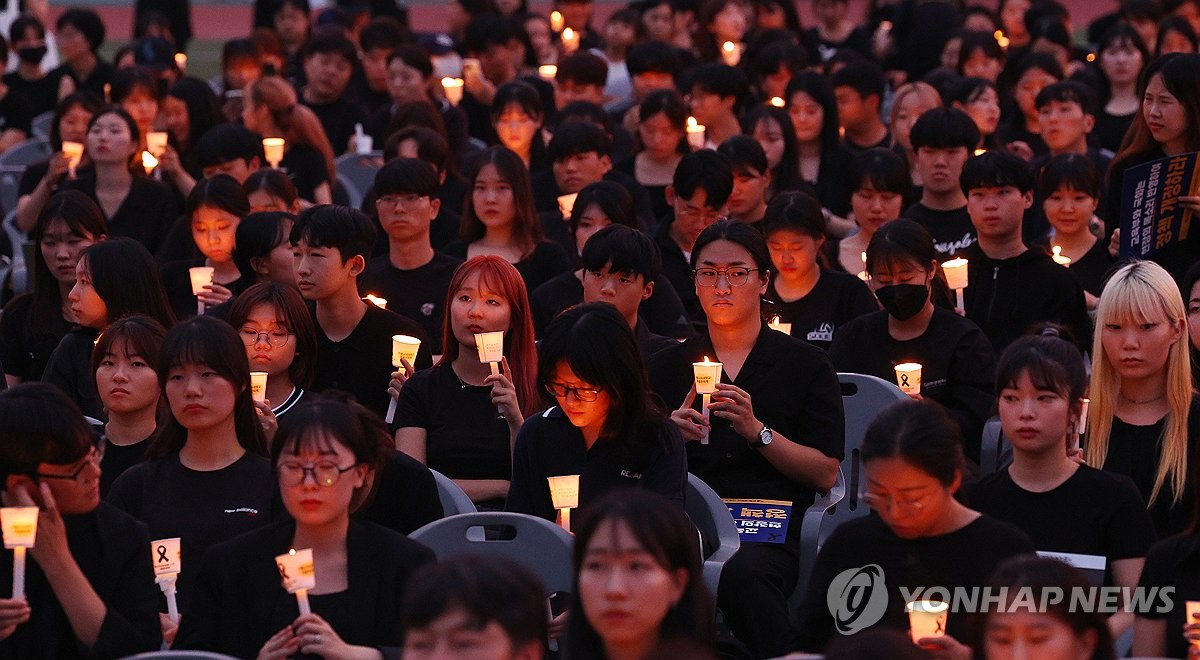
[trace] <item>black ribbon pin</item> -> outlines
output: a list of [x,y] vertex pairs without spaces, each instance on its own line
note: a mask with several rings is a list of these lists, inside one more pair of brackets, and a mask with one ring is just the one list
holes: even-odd
[[167,550],[165,545],[159,545],[157,548],[158,562],[165,562],[169,563],[170,560],[167,556]]

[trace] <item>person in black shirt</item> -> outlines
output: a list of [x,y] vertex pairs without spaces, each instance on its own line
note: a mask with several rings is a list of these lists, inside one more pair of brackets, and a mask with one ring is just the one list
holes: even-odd
[[883,71],[877,63],[867,61],[849,63],[836,70],[831,79],[838,108],[838,118],[845,130],[844,143],[852,155],[876,147],[888,147],[892,138],[882,119],[881,110],[885,93],[886,81]]
[[[243,273],[235,259],[237,227],[250,210],[247,196],[239,182],[229,175],[218,174],[198,182],[188,195],[184,217],[188,223],[192,240],[192,257],[166,264],[163,269],[164,286],[168,289],[174,311],[178,318],[187,318],[204,309],[220,305],[246,289],[253,280],[252,273]],[[198,294],[194,294],[189,272],[190,267],[207,266],[213,268],[212,282],[204,286]],[[198,307],[197,302],[203,303],[203,308]]]
[[[1110,574],[1105,584],[1131,589],[1136,587],[1146,553],[1155,537],[1155,530],[1135,485],[1128,477],[1093,468],[1074,460],[1079,422],[1087,379],[1082,355],[1072,343],[1059,337],[1060,328],[1048,325],[1039,336],[1022,337],[1009,346],[999,360],[997,371],[998,408],[1004,435],[1012,445],[1013,464],[965,488],[964,501],[977,510],[1014,524],[1030,535],[1039,551],[1061,556],[1065,553],[1068,561],[1098,562],[1086,568],[1099,568]],[[1108,620],[1114,637],[1119,637],[1133,622],[1133,612],[1118,612]]]
[[381,226],[388,240],[389,250],[386,259],[377,259],[367,266],[359,285],[360,292],[374,294],[387,300],[387,308],[420,323],[431,343],[430,348],[433,354],[442,354],[442,321],[447,291],[454,272],[462,262],[454,257],[434,251],[430,243],[430,225],[440,211],[441,201],[437,196],[440,183],[436,170],[426,162],[411,158],[395,158],[384,165],[375,176],[375,205]]
[[1113,255],[1108,251],[1108,246],[1093,233],[1091,226],[1098,205],[1100,180],[1095,167],[1089,159],[1078,154],[1062,154],[1051,159],[1041,170],[1040,183],[1043,210],[1053,230],[1052,245],[1061,250],[1061,255],[1070,259],[1068,270],[1076,277],[1083,288],[1088,311],[1094,310],[1107,273],[1114,263]]
[[[950,591],[983,587],[994,568],[1004,559],[1036,550],[1029,538],[1016,527],[964,506],[954,498],[963,477],[962,441],[953,423],[940,407],[921,402],[907,401],[890,405],[877,414],[865,433],[862,449],[867,494],[863,497],[877,515],[861,516],[838,526],[820,550],[801,611],[799,628],[802,650],[820,651],[835,635],[835,618],[826,597],[834,578],[843,571],[876,563],[886,581],[887,605],[878,623],[863,630],[879,627],[904,630],[908,627],[902,588],[939,586]],[[955,638],[965,639],[967,617],[953,612],[947,619],[946,637],[913,640],[919,645],[935,650],[962,648]]]
[[974,323],[947,309],[935,305],[932,292],[943,284],[936,276],[936,254],[931,236],[918,223],[902,219],[885,224],[876,231],[866,253],[871,286],[884,309],[852,320],[839,329],[830,352],[837,371],[873,375],[890,382],[896,382],[895,365],[914,362],[922,365],[921,389],[912,398],[933,400],[942,405],[957,423],[966,442],[965,452],[973,461],[979,457],[979,441],[984,421],[990,416],[994,401],[992,386],[994,354],[986,337]]
[[748,135],[739,134],[726,139],[717,149],[718,153],[724,156],[729,160],[734,175],[732,191],[728,201],[729,218],[760,228],[767,206],[767,202],[772,184],[772,174],[768,165],[766,153],[756,139]]
[[1126,265],[1111,276],[1102,293],[1097,313],[1098,336],[1094,344],[1085,453],[1087,464],[1131,477],[1147,506],[1159,538],[1183,531],[1194,517],[1192,465],[1200,435],[1200,402],[1192,391],[1185,309],[1180,293],[1167,272],[1153,262],[1143,261]]
[[554,521],[556,513],[547,477],[577,475],[579,488],[578,508],[586,517],[588,508],[604,494],[618,488],[640,487],[656,492],[682,509],[687,475],[687,460],[679,430],[652,401],[645,368],[631,328],[615,307],[606,303],[583,303],[564,312],[552,321],[539,348],[538,384],[553,397],[557,405],[527,420],[518,433],[513,454],[513,476],[504,508]]
[[[88,92],[77,92],[63,98],[56,106],[49,130],[49,145],[52,153],[48,159],[27,165],[20,177],[14,226],[27,233],[32,231],[40,213],[63,180],[69,175],[69,158],[60,150],[64,142],[84,143],[92,117],[102,108],[102,100]],[[84,156],[76,168],[76,175],[90,167],[90,161]]]
[[115,321],[100,335],[92,352],[91,363],[99,398],[108,417],[102,429],[103,457],[101,464],[100,494],[106,496],[117,477],[127,469],[143,461],[147,453],[148,441],[158,427],[158,413],[161,391],[158,385],[156,369],[166,331],[160,323],[145,315],[131,315]]
[[[802,513],[813,501],[815,492],[825,492],[834,485],[844,446],[844,420],[840,390],[832,365],[822,351],[800,340],[769,329],[762,319],[761,298],[770,279],[771,261],[764,239],[754,228],[732,221],[720,221],[701,232],[690,259],[695,269],[695,288],[708,318],[708,333],[652,356],[650,366],[653,390],[670,405],[680,405],[671,415],[687,439],[688,466],[734,508],[753,504],[748,500],[769,500],[787,522],[786,531],[745,537],[740,550],[724,566],[716,598],[736,638],[749,646],[755,657],[769,657],[790,651],[787,601],[798,579],[798,550]],[[695,392],[693,364],[708,358],[723,363],[723,375],[712,397],[708,415],[703,415]]]
[[933,237],[939,260],[952,259],[962,250],[974,244],[978,239],[966,208],[967,200],[958,180],[964,165],[979,142],[979,131],[973,120],[963,111],[950,108],[935,108],[923,113],[912,127],[910,136],[915,156],[915,168],[923,182],[922,199],[904,211],[903,217],[916,221],[928,230]]
[[837,103],[828,78],[820,72],[804,71],[795,74],[788,84],[785,99],[788,112],[791,117],[799,152],[798,175],[803,181],[815,187],[816,195],[822,206],[834,216],[845,217],[850,210],[849,200],[851,191],[849,172],[853,160],[838,136]]
[[[34,114],[26,97],[9,86],[6,77],[0,81],[0,153],[28,138],[32,133],[31,124]],[[6,64],[8,59],[8,44],[0,35],[0,65]]]
[[1016,156],[999,150],[993,150],[969,160],[964,166],[960,180],[962,191],[968,198],[968,212],[979,237],[978,244],[962,252],[968,260],[968,285],[964,293],[965,315],[985,332],[997,352],[1036,323],[1050,321],[1066,324],[1082,348],[1091,345],[1092,324],[1087,314],[1082,287],[1068,271],[1054,262],[1043,249],[1026,247],[1022,237],[1022,216],[1032,204],[1033,174],[1028,164]]
[[92,8],[70,8],[59,16],[55,24],[56,42],[63,64],[49,75],[64,75],[72,81],[60,90],[60,94],[77,91],[88,91],[100,98],[106,98],[105,86],[110,82],[115,70],[114,66],[100,57],[98,51],[104,43],[106,30],[103,20]]
[[[389,393],[396,398],[395,445],[410,456],[455,480],[464,491],[484,508],[499,508],[509,488],[513,442],[527,415],[532,415],[540,406],[535,379],[537,358],[528,300],[523,283],[515,268],[497,256],[478,256],[459,267],[449,285],[443,323],[444,354],[436,367],[413,374],[407,367],[394,373]],[[504,357],[497,376],[489,373],[489,367],[481,361],[475,334],[504,331]]]
[[[350,517],[370,488],[371,476],[382,468],[390,442],[385,428],[376,415],[353,403],[322,399],[303,404],[281,424],[279,435],[272,447],[272,462],[279,481],[279,494],[291,518],[214,547],[203,559],[199,567],[192,612],[183,618],[175,648],[227,652],[242,657],[287,657],[300,653],[326,657],[353,657],[379,653],[379,647],[401,645],[403,636],[397,625],[408,577],[421,565],[434,563],[432,550],[394,531]],[[275,557],[291,549],[311,548],[316,571],[316,585],[308,590],[312,612],[298,614],[296,598],[283,589]]]
[[[79,409],[52,386],[30,383],[0,392],[0,467],[6,506],[39,506],[36,543],[28,552],[24,599],[0,598],[0,653],[7,657],[48,658],[119,657],[158,649],[162,641],[157,611],[159,598],[146,552],[151,538],[144,525],[99,499],[99,482],[101,475],[99,453],[90,441],[91,433]],[[0,579],[2,593],[12,594],[12,573],[7,571]]]
[[277,165],[293,180],[301,197],[317,204],[327,204],[333,201],[333,185],[338,180],[334,162],[335,151],[340,152],[339,147],[331,144],[320,119],[309,107],[300,104],[295,89],[283,79],[276,76],[264,76],[249,85],[245,93],[242,120],[246,129],[266,137],[283,137],[285,141],[283,160]]
[[829,349],[839,328],[853,319],[878,310],[875,298],[860,277],[845,272],[822,269],[818,260],[825,238],[825,224],[818,201],[802,192],[783,192],[772,199],[763,221],[763,229],[775,269],[765,297],[774,303],[773,312],[781,322],[791,324],[792,335],[825,350]]
[[367,125],[367,113],[358,96],[347,94],[352,73],[357,62],[357,47],[339,30],[318,30],[302,51],[304,73],[307,81],[300,94],[301,101],[317,115],[335,155],[345,153],[349,147],[351,138],[355,133],[355,124]]
[[43,71],[41,64],[47,53],[45,27],[39,19],[31,14],[23,14],[14,20],[9,29],[9,41],[13,51],[18,57],[17,69],[3,75],[3,82],[28,100],[31,117],[53,111],[58,102],[62,75],[61,70],[49,76]]
[[390,359],[393,335],[408,335],[422,340],[415,365],[418,370],[432,365],[431,353],[424,329],[412,320],[363,301],[358,295],[357,280],[365,270],[366,260],[375,241],[376,230],[370,220],[360,212],[346,207],[327,205],[309,208],[298,216],[290,233],[298,288],[305,299],[312,302],[311,311],[317,332],[318,348],[314,372],[313,390],[340,389],[352,393],[364,406],[382,415],[388,406],[386,388],[392,368]]

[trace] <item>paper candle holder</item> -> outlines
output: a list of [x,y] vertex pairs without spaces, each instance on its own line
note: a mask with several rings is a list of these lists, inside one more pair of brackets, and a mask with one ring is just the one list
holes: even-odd
[[68,166],[71,176],[73,176],[82,159],[85,148],[84,144],[78,142],[66,141],[61,142],[61,150],[68,160]]
[[768,324],[769,328],[786,334],[791,335],[792,331],[792,324],[781,322],[779,316],[775,316]]
[[579,496],[579,475],[547,476],[552,501],[554,508],[559,510],[577,508]]
[[271,137],[263,138],[262,142],[264,151],[264,157],[273,169],[278,169],[284,155],[286,143],[285,138]]
[[968,273],[968,260],[961,258],[957,258],[943,263],[942,268],[946,277],[948,288],[955,290],[959,290],[967,288],[969,284]]
[[475,339],[480,362],[491,363],[497,363],[502,361],[504,356],[504,331],[475,333]]
[[388,301],[387,299],[376,296],[372,294],[368,293],[362,298],[366,301],[382,309],[386,309]]
[[703,149],[706,143],[705,134],[706,129],[704,125],[699,124],[695,118],[689,116],[687,120],[686,131],[687,143],[694,149]]
[[157,157],[161,156],[168,146],[169,136],[167,132],[163,131],[151,131],[146,134],[146,139],[147,151]]
[[557,74],[557,66],[553,64],[549,64],[545,65],[538,66],[538,73],[540,78],[548,82],[555,81]]
[[414,363],[421,343],[421,339],[405,335],[394,335],[392,338],[392,365],[398,368],[403,366],[402,358],[406,360],[411,364]]
[[907,603],[906,607],[909,617],[911,636],[914,643],[923,638],[940,637],[946,634],[946,626],[949,610],[949,604],[939,601],[922,600]]
[[578,195],[578,193],[568,193],[558,196],[557,200],[561,213],[564,218],[570,218]]
[[204,286],[213,284],[214,267],[205,266],[189,267],[189,273],[193,295],[198,295],[204,291]]
[[704,361],[693,363],[696,392],[699,394],[711,394],[716,392],[716,385],[720,382],[721,378],[723,365],[719,362],[712,362],[706,357]]
[[921,390],[921,385],[922,365],[918,363],[903,363],[895,366],[895,370],[898,387],[906,394],[918,394]]
[[312,549],[297,550],[293,549],[286,553],[276,556],[276,563],[279,570],[283,587],[290,593],[315,588],[316,584]]
[[150,542],[150,547],[154,573],[156,577],[163,576],[173,576],[181,573],[181,558],[180,537],[161,539]]
[[445,96],[452,106],[457,106],[461,101],[463,97],[463,92],[464,82],[462,78],[442,77],[441,82]]
[[252,399],[257,402],[265,402],[266,390],[268,379],[268,372],[254,371],[250,373],[251,383],[251,389]]
[[35,506],[28,507],[6,507],[0,508],[0,531],[2,531],[4,549],[27,548],[33,547],[35,543],[39,509]]

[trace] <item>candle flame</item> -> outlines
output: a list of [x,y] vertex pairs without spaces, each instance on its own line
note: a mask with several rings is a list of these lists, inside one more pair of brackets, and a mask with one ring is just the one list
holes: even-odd
[[734,43],[730,41],[725,41],[722,46],[723,51],[727,53],[732,53],[735,49]]
[[860,252],[860,256],[861,260],[865,266],[867,259],[867,254],[864,250],[863,252]]
[[143,151],[141,157],[143,166],[148,172],[154,169],[158,164],[158,159],[154,157],[149,151]]
[[1096,54],[1094,53],[1088,53],[1087,57],[1086,55],[1086,59],[1090,64],[1090,62],[1094,62],[1096,59]]
[[296,555],[296,551],[295,548],[291,548],[290,550],[289,548],[289,555]]
[[780,322],[780,317],[777,315],[771,319],[770,324],[771,325],[778,325]]
[[1052,247],[1052,250],[1053,256],[1057,257],[1061,256],[1062,247],[1056,245]]
[[687,127],[692,128],[698,126],[698,123],[694,116],[689,116],[687,120]]
[[982,155],[987,152],[987,149],[979,148],[974,150],[974,156],[978,156]]
[[784,99],[778,96],[776,96],[771,98],[769,102],[772,106],[780,108],[784,107],[785,103]]
[[387,303],[386,299],[376,296],[369,293],[363,298],[367,301],[381,308],[385,308]]
[[568,42],[571,41],[575,38],[575,33],[573,29],[569,28],[565,28],[561,34],[563,40]]

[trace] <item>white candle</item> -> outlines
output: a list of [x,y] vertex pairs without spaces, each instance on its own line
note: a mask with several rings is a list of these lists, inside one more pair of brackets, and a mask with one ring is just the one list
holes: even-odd
[[361,123],[355,123],[355,139],[356,153],[359,155],[370,155],[373,150],[373,138],[366,134]]
[[565,20],[561,12],[555,10],[550,13],[550,24],[552,32],[561,33],[565,26]]
[[169,141],[168,133],[164,131],[151,131],[147,133],[147,150],[156,157],[160,157],[164,153]]
[[302,615],[311,613],[307,596],[307,590],[314,588],[316,584],[312,549],[297,550],[293,548],[287,553],[276,556],[276,563],[280,573],[283,587],[289,592],[296,595],[299,610]]
[[570,519],[570,513],[571,509],[578,507],[579,487],[579,481],[580,475],[549,476],[548,480],[553,507],[559,512],[560,524],[566,531],[571,532]]
[[786,334],[791,335],[792,329],[792,323],[782,323],[779,316],[775,316],[768,324],[769,328]]
[[262,140],[265,158],[271,166],[272,169],[279,169],[280,164],[284,155],[285,147],[286,143],[284,138],[274,137],[269,137]]
[[968,260],[962,257],[947,261],[941,264],[949,288],[955,290],[956,294],[958,308],[965,308],[963,297],[963,289],[967,288],[969,284],[968,271]]
[[4,548],[14,550],[13,569],[13,583],[12,600],[25,600],[25,567],[26,549],[35,545],[39,509],[35,506],[29,507],[0,507],[0,528],[2,532]]
[[186,54],[182,53],[176,53],[174,56],[174,60],[176,65],[180,72],[184,72],[186,70],[188,58]]
[[[704,361],[693,363],[696,392],[702,396],[702,413],[706,419],[711,419],[710,407],[712,394],[716,392],[716,386],[720,381],[723,367],[722,363],[710,361],[706,355]],[[700,440],[701,444],[708,444],[709,439],[707,431]]]
[[581,38],[578,32],[570,28],[564,28],[561,34],[561,37],[564,51],[569,54],[578,50],[580,46],[580,40]]
[[463,97],[463,90],[464,82],[461,78],[443,77],[441,82],[446,98],[453,106],[457,106],[461,101]]
[[1083,398],[1080,416],[1077,421],[1076,430],[1078,435],[1082,435],[1086,433],[1087,425],[1087,419],[1089,410],[1090,400],[1089,398]]
[[[421,343],[420,339],[405,335],[393,335],[392,340],[392,365],[398,369],[404,366],[403,361],[407,360],[410,364],[414,363]],[[385,418],[386,423],[391,424],[394,419],[397,405],[397,398],[392,396]]]
[[[189,272],[193,294],[197,296],[204,291],[204,286],[213,284],[214,268],[206,266],[190,267]],[[205,310],[205,306],[204,301],[197,299],[197,314],[203,314]]]
[[916,643],[919,639],[944,636],[948,615],[949,605],[943,602],[926,600],[910,602],[906,606],[909,616],[910,628],[912,641]]
[[774,96],[769,101],[769,105],[779,108],[783,108],[785,106],[785,102],[783,98],[778,96]]
[[918,363],[903,363],[895,366],[895,370],[897,382],[900,389],[907,394],[919,394],[921,390],[921,385],[922,365]]
[[146,174],[148,175],[158,166],[158,159],[148,151],[143,151],[141,155],[142,164]]
[[725,64],[729,66],[738,66],[743,48],[742,44],[727,41],[722,44],[721,50],[722,58]]
[[268,372],[253,371],[250,373],[251,381],[251,389],[252,399],[257,402],[261,403],[265,401],[266,389],[268,378]]
[[538,68],[539,77],[547,82],[551,82],[556,79],[557,71],[557,66],[553,64],[540,65]]
[[1072,262],[1071,258],[1061,255],[1062,248],[1056,245],[1052,247],[1052,258],[1055,263],[1064,266],[1069,266]]
[[688,144],[694,149],[702,149],[705,145],[705,126],[698,123],[694,117],[689,116],[687,120],[686,131]]
[[84,151],[84,146],[82,143],[69,141],[62,141],[62,152],[68,160],[69,177],[73,179],[76,177],[76,170],[81,161]]

